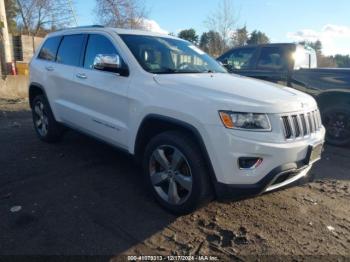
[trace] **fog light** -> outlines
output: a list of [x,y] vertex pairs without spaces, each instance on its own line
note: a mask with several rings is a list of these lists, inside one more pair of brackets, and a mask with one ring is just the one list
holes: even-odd
[[241,157],[243,158],[239,158],[239,168],[242,169],[254,169],[260,166],[263,161],[263,159],[262,158],[246,157]]

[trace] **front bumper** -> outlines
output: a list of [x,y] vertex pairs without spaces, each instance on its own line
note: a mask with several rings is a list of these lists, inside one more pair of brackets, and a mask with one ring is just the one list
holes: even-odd
[[216,194],[219,199],[239,199],[254,196],[273,191],[286,186],[290,186],[307,183],[314,179],[309,175],[309,171],[311,170],[311,166],[307,166],[303,165],[303,161],[299,163],[292,163],[280,166],[274,169],[261,180],[258,183],[249,185],[231,185],[220,183],[219,182],[215,183],[215,188]]
[[[209,154],[215,175],[214,181],[216,194],[219,198],[234,197],[242,197],[250,195],[258,195],[262,193],[272,191],[288,185],[292,185],[301,181],[308,181],[310,178],[308,174],[312,167],[313,163],[309,163],[309,159],[311,152],[313,146],[321,144],[324,142],[325,129],[323,127],[316,133],[306,138],[291,142],[287,141],[283,142],[267,142],[262,139],[258,140],[248,139],[228,130],[217,127],[212,127],[209,132],[210,138],[205,141],[216,141],[215,145],[206,145],[209,150]],[[248,170],[240,169],[238,162],[239,157],[256,157],[264,159],[262,164],[254,169]]]

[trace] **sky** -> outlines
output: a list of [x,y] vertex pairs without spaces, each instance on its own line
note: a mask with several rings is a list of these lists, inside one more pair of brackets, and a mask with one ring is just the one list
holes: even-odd
[[[259,30],[265,32],[270,38],[271,42],[292,42],[304,40],[312,41],[321,40],[323,44],[323,53],[327,55],[342,54],[350,54],[350,0],[231,0],[237,16],[238,20],[236,27],[247,26],[248,31]],[[164,33],[177,33],[183,29],[193,28],[200,34],[208,30],[205,21],[208,16],[216,10],[221,0],[144,0],[148,12],[147,21],[147,25],[151,30]],[[75,11],[76,11],[79,25],[86,25],[98,23],[94,10],[95,6],[95,0],[74,0]]]

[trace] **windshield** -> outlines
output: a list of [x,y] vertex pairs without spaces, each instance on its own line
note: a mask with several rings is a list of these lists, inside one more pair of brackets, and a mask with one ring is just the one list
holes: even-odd
[[163,37],[150,36],[134,35],[121,34],[120,36],[126,44],[142,67],[147,71],[151,73],[158,74],[192,73],[226,73],[227,71],[216,61],[198,48],[186,41]]

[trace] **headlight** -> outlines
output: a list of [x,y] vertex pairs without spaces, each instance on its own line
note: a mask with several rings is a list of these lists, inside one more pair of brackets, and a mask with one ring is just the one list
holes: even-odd
[[252,131],[271,131],[271,125],[268,117],[266,114],[258,113],[245,113],[237,112],[223,111],[219,111],[219,114],[222,122],[226,128],[233,129],[238,129]]

